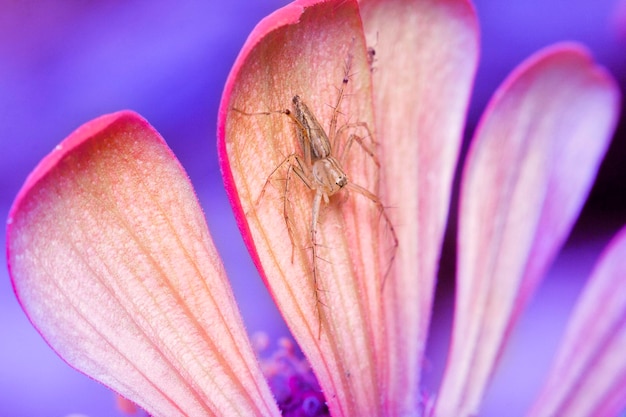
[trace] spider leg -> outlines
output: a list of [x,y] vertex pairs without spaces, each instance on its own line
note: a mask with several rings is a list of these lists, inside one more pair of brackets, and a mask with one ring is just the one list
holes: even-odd
[[319,256],[317,246],[317,227],[321,202],[324,195],[323,191],[321,189],[317,189],[313,199],[312,210],[311,228],[312,260],[312,269],[313,281],[316,299],[316,306],[318,317],[318,341],[321,337],[322,317],[322,313],[320,295],[321,288],[318,285],[318,276],[319,272],[317,266],[318,258]]
[[265,194],[267,187],[270,183],[274,175],[287,163],[291,164],[293,158],[297,157],[296,153],[292,153],[282,160],[272,171],[268,176],[263,186],[259,195],[255,201],[254,208],[255,206],[255,210],[259,205]]
[[283,215],[292,247],[291,260],[292,264],[294,262],[295,248],[295,241],[294,237],[293,224],[290,217],[290,202],[288,196],[290,182],[292,177],[291,173],[295,172],[299,179],[310,189],[312,189],[312,185],[309,179],[309,175],[308,171],[298,155],[294,153],[283,159],[269,175],[266,180],[262,188],[260,193],[255,202],[255,209],[258,207],[266,192],[267,188],[273,177],[283,166],[287,165],[287,173],[285,179],[285,184],[283,196]]
[[292,265],[294,263],[295,245],[293,226],[289,216],[289,209],[290,205],[288,197],[289,184],[292,171],[295,172],[299,179],[310,189],[312,189],[312,185],[309,179],[309,175],[305,165],[303,165],[298,155],[294,154],[292,156],[293,162],[289,163],[285,184],[285,190],[283,200],[283,214],[292,246],[291,259]]
[[368,199],[375,204],[380,214],[383,218],[391,234],[393,242],[393,246],[392,253],[381,284],[381,293],[384,288],[386,279],[390,272],[397,253],[399,242],[395,229],[381,201],[377,196],[366,189],[354,183],[347,183],[346,188],[360,194]]
[[364,141],[365,137],[369,139],[375,147],[377,143],[373,138],[373,136],[366,122],[358,122],[344,125],[337,131],[337,137],[339,137],[343,131],[352,128],[364,128],[367,132],[367,136],[363,137],[355,134],[350,134],[343,148],[339,154],[338,159],[343,165],[345,162],[345,158],[348,154],[353,142],[357,142],[360,146],[373,160],[377,167],[380,167],[380,163],[374,152]]

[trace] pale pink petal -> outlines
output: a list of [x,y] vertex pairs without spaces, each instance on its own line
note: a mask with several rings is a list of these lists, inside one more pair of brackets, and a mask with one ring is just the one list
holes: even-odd
[[367,40],[373,51],[372,69],[376,130],[382,167],[381,196],[391,216],[400,240],[393,271],[384,288],[386,321],[380,332],[386,331],[389,342],[389,363],[381,362],[384,394],[390,401],[387,405],[387,415],[404,415],[414,410],[419,394],[420,372],[430,316],[434,286],[449,205],[452,181],[459,152],[465,115],[478,57],[478,31],[475,12],[467,1],[362,0],[361,6]]
[[469,153],[462,180],[458,245],[458,278],[452,348],[437,405],[437,416],[473,415],[477,413],[484,391],[511,327],[568,233],[580,210],[610,139],[618,108],[618,91],[612,79],[592,61],[585,50],[575,45],[559,45],[536,54],[513,73],[496,94],[482,120]]
[[45,158],[27,180],[11,211],[8,228],[8,256],[13,284],[19,300],[30,319],[53,349],[72,366],[107,385],[156,416],[259,416],[278,415],[278,411],[259,369],[248,341],[227,280],[191,185],[184,171],[162,139],[143,119],[131,112],[119,112],[99,118],[82,126]]
[[626,228],[624,228],[609,245],[592,274],[577,304],[565,333],[564,338],[546,382],[529,416],[594,417],[608,417],[620,415],[626,408]]
[[[389,238],[375,204],[356,192],[333,194],[328,205],[322,203],[318,233],[317,283],[313,277],[312,247],[310,233],[314,195],[292,170],[288,193],[284,190],[289,165],[276,169],[287,156],[295,152],[302,154],[296,136],[296,125],[290,118],[276,111],[292,108],[292,98],[298,94],[309,105],[324,129],[328,129],[348,62],[350,62],[346,94],[340,108],[337,124],[363,122],[373,128],[370,74],[363,32],[356,1],[300,1],[283,8],[261,22],[250,36],[230,74],[222,100],[219,119],[220,157],[226,185],[244,238],[265,281],[294,336],[308,358],[318,378],[333,416],[381,415],[379,382],[376,364],[386,352],[379,345],[378,334],[382,329],[380,287],[388,261],[379,258],[379,248],[387,246]],[[344,165],[351,182],[377,193],[378,174],[374,160],[355,142]],[[354,127],[343,131],[342,143],[351,132],[365,137],[365,144],[376,151],[365,127]],[[291,242],[284,214],[285,201],[289,221],[293,227],[294,246]],[[268,115],[247,115],[242,113],[275,111]],[[260,195],[269,177],[265,193]]]

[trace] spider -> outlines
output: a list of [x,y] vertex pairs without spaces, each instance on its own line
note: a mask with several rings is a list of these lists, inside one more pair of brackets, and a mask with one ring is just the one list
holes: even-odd
[[372,159],[379,168],[380,164],[373,151],[364,143],[363,138],[355,134],[350,134],[343,148],[339,148],[339,139],[347,129],[364,128],[371,138],[369,127],[363,122],[349,123],[337,128],[337,121],[341,103],[346,94],[346,87],[350,78],[350,58],[347,63],[344,75],[332,116],[328,133],[324,129],[308,106],[299,95],[295,95],[292,100],[293,108],[268,112],[249,113],[233,108],[237,112],[250,116],[257,115],[284,114],[294,122],[300,152],[294,152],[283,159],[269,175],[255,203],[257,207],[264,195],[272,177],[283,167],[288,166],[284,189],[283,214],[292,246],[292,254],[291,259],[293,263],[295,245],[293,227],[289,214],[289,203],[287,197],[292,172],[314,193],[311,210],[310,237],[312,252],[312,271],[313,281],[316,291],[316,302],[318,313],[321,319],[319,288],[318,283],[319,274],[318,267],[318,244],[317,240],[318,226],[322,202],[328,204],[331,197],[343,189],[362,195],[375,204],[388,227],[393,241],[393,251],[380,289],[384,288],[385,279],[391,268],[398,245],[398,239],[394,228],[382,202],[374,193],[350,180],[343,168],[343,164],[353,143],[356,142]]

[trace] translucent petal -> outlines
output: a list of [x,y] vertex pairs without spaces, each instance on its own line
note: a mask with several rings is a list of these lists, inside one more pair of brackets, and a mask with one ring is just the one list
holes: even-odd
[[366,36],[371,49],[375,120],[382,169],[381,182],[381,197],[388,207],[399,236],[399,248],[392,275],[384,288],[385,304],[384,315],[389,347],[388,363],[381,363],[386,397],[390,400],[387,406],[387,415],[407,415],[412,413],[420,396],[420,377],[443,235],[449,208],[452,182],[459,152],[465,115],[478,58],[478,31],[475,13],[470,4],[464,1],[362,0],[361,7]]
[[73,367],[102,382],[157,416],[224,416],[278,415],[278,410],[256,363],[219,258],[216,252],[191,185],[182,168],[162,139],[142,118],[132,112],[120,112],[96,119],[79,128],[45,158],[27,180],[11,210],[8,229],[8,256],[14,288],[21,304],[33,323],[52,348]]
[[565,44],[550,48],[535,55],[517,69],[496,93],[482,120],[470,149],[462,180],[458,250],[458,280],[452,348],[437,405],[437,416],[476,415],[485,388],[507,336],[518,315],[567,235],[581,208],[611,137],[618,109],[618,91],[612,79],[578,46]]
[[614,239],[608,246],[593,272],[574,310],[553,367],[550,372],[545,385],[528,416],[553,416],[574,417],[597,416],[616,416],[626,410],[626,324],[626,227]]

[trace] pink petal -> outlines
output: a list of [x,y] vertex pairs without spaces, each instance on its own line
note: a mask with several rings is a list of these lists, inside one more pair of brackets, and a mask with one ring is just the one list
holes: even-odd
[[[356,1],[303,1],[294,3],[278,11],[260,23],[250,36],[231,72],[222,100],[219,120],[220,154],[225,181],[245,240],[264,279],[293,334],[308,358],[322,387],[333,417],[380,415],[380,392],[376,364],[385,353],[378,335],[382,329],[380,287],[388,259],[378,253],[388,246],[389,237],[375,204],[355,192],[332,195],[329,205],[322,203],[318,233],[318,277],[314,283],[310,231],[314,193],[291,171],[290,190],[285,196],[286,165],[271,174],[289,154],[300,151],[296,136],[296,126],[286,115],[275,112],[269,115],[244,115],[236,110],[252,113],[292,108],[292,99],[297,93],[308,104],[324,128],[328,130],[347,62],[351,60],[347,90],[338,119],[339,126],[354,122],[364,122],[373,127],[370,75],[361,23]],[[352,182],[376,193],[378,173],[374,161],[355,143],[344,166]],[[288,216],[293,228],[294,246],[291,242],[283,210],[284,198],[288,199]],[[364,128],[352,128],[346,132],[367,135]],[[269,182],[262,197],[261,193],[269,177]]]
[[529,415],[534,416],[573,416],[617,416],[626,409],[626,228],[623,228],[608,246],[597,265],[579,300],[571,318],[555,362],[544,387]]
[[8,256],[14,288],[25,311],[51,347],[71,365],[136,402],[155,416],[214,415],[225,416],[278,415],[278,411],[259,369],[248,341],[223,269],[187,176],[158,133],[133,112],[120,112],[99,118],[82,126],[45,158],[27,180],[11,211],[8,230]]
[[459,152],[465,113],[478,58],[478,31],[475,13],[468,1],[362,0],[361,7],[368,44],[375,49],[372,73],[374,90],[374,106],[382,166],[381,197],[388,206],[400,240],[393,276],[389,278],[385,292],[385,325],[390,348],[388,363],[383,363],[385,397],[395,400],[388,404],[387,415],[404,415],[413,411],[419,397],[420,371],[430,317],[436,274],[449,205],[452,181]]
[[452,349],[437,405],[437,416],[476,415],[484,391],[511,327],[568,233],[580,210],[610,139],[618,108],[618,91],[611,77],[595,64],[584,49],[574,45],[559,45],[536,54],[513,73],[496,94],[477,130],[463,175],[460,208],[458,281]]

